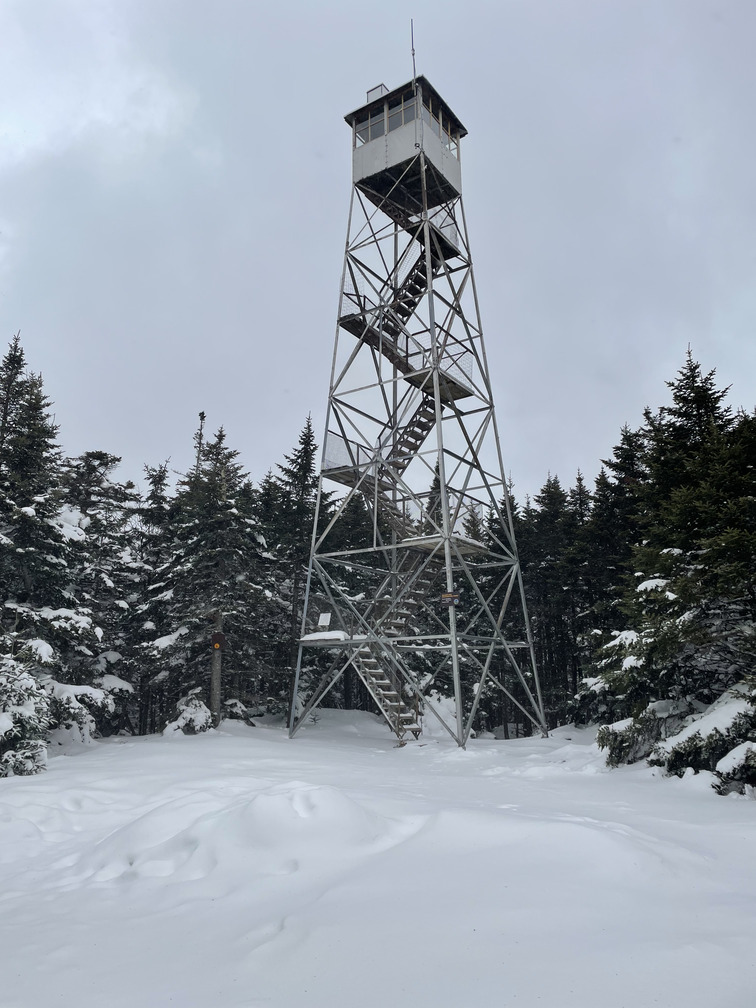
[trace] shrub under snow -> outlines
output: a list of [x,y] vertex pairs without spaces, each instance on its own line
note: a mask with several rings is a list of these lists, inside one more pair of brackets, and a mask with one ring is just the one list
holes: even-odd
[[11,657],[2,657],[0,661],[0,777],[34,774],[44,769],[46,764],[46,747],[44,736],[50,722],[49,698],[33,675],[23,669]]
[[177,715],[175,720],[167,724],[163,732],[163,736],[169,736],[179,732],[192,735],[206,731],[212,728],[212,714],[201,698],[202,689],[198,686],[177,702]]
[[647,756],[649,765],[661,767],[667,774],[683,777],[688,771],[714,773],[716,790],[723,795],[735,791],[742,793],[748,788],[756,787],[756,689],[745,682],[726,690],[710,707],[690,713],[690,707],[673,701],[651,703],[639,716],[599,728],[597,744],[607,751],[607,763],[611,766],[635,762]]
[[688,768],[714,772],[718,779],[717,789],[727,792],[733,790],[743,791],[743,785],[756,783],[756,775],[748,768],[753,759],[750,748],[756,737],[756,691],[745,682],[728,690],[703,713],[688,717],[680,731],[655,747],[649,758],[649,763],[663,768],[667,773],[682,776]]

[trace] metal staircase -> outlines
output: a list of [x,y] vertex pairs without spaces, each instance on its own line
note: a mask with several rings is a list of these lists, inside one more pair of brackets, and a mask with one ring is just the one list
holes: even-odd
[[[322,472],[329,478],[350,487],[357,487],[366,498],[372,499],[377,493],[385,495],[395,486],[395,478],[402,474],[428,438],[436,423],[436,412],[433,398],[425,394],[416,410],[399,429],[390,429],[379,439],[378,446],[374,449],[348,441],[342,437],[337,438],[343,447],[344,464],[326,462]],[[392,505],[390,498],[386,496],[383,502],[390,511]],[[409,536],[410,530],[400,530]]]
[[[397,475],[401,475],[429,436],[436,424],[434,398],[423,396],[417,408],[389,443],[388,450],[378,447],[371,462],[325,470],[322,474],[345,485],[358,488],[370,508],[376,509],[399,542],[416,537],[420,531],[418,525],[399,510],[389,494]],[[387,656],[378,644],[374,641],[364,643],[352,654],[351,665],[373,698],[390,727],[401,741],[407,733],[420,735],[417,700],[414,707],[408,706],[402,695],[401,676],[387,670]],[[441,572],[440,564],[427,556],[417,555],[402,573],[403,591],[397,600],[377,599],[364,616],[376,632],[396,640],[408,634],[412,618],[420,613],[430,597],[438,593],[438,585],[433,583]],[[350,453],[353,458],[367,459],[365,448],[360,453],[354,445]],[[370,468],[379,475],[368,475]],[[389,466],[393,474],[385,472]]]
[[[428,278],[425,255],[423,251],[400,287],[395,291],[389,290],[387,300],[377,304],[372,303],[367,297],[356,294],[352,295],[352,300],[357,303],[360,311],[342,315],[338,320],[341,327],[380,353],[403,374],[410,374],[416,367],[419,347],[415,347],[405,325],[416,310],[428,290]],[[432,277],[436,278],[442,267],[442,262],[437,256],[431,260]]]
[[375,656],[371,647],[365,644],[354,654],[351,665],[376,703],[385,719],[401,742],[408,732],[417,738],[421,731],[417,710],[406,703],[401,694],[401,686],[390,673],[386,672],[379,659]]
[[436,424],[436,415],[433,397],[424,396],[418,408],[409,420],[397,434],[393,442],[387,461],[398,474],[402,474],[427,439]]
[[411,622],[423,609],[428,599],[436,594],[437,586],[434,580],[441,572],[440,564],[419,560],[415,565],[415,571],[420,571],[411,581],[411,585],[403,594],[398,604],[392,607],[381,624],[381,629],[388,635],[394,638],[400,638],[408,635],[411,629]]

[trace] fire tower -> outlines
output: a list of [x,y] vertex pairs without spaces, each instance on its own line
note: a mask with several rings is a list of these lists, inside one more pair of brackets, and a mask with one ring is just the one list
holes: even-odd
[[[502,461],[462,203],[460,147],[466,128],[423,76],[391,91],[382,85],[368,92],[366,104],[345,117],[352,131],[353,184],[315,522],[289,728],[292,736],[345,673],[360,679],[398,739],[420,734],[424,717],[435,716],[461,747],[467,743],[481,698],[496,687],[544,734],[546,727]],[[451,717],[429,698],[437,690],[455,698]]]

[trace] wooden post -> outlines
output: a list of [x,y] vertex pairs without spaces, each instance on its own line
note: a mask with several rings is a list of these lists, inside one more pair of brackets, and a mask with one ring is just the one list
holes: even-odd
[[212,716],[213,727],[218,727],[221,719],[221,694],[223,650],[225,638],[222,632],[223,626],[223,614],[217,610],[213,615],[213,633],[211,637],[212,650],[211,661],[210,690],[210,708]]

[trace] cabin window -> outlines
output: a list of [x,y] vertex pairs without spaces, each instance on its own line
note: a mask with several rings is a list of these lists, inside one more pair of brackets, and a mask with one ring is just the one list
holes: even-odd
[[441,137],[441,122],[440,118],[442,113],[437,103],[433,103],[429,98],[423,100],[423,118],[437,136]]
[[409,122],[413,121],[416,117],[416,103],[413,91],[409,91],[391,100],[388,109],[388,132],[392,131]]
[[[408,90],[400,95],[393,97],[389,103],[365,118],[355,123],[354,132],[354,144],[358,146],[379,138],[415,120],[418,115],[418,101],[413,90]],[[430,97],[423,97],[420,114],[429,127],[439,138],[442,144],[455,158],[459,158],[459,136],[445,109],[437,100]]]
[[369,120],[370,134],[369,139],[372,140],[384,135],[385,133],[385,111],[382,107],[380,110],[372,115]]
[[356,123],[355,130],[355,142],[356,146],[360,146],[368,141],[369,137],[369,124],[368,120],[364,120],[364,121]]
[[423,97],[422,118],[439,138],[444,146],[455,158],[459,158],[459,139],[458,134],[451,122],[449,116],[439,102],[429,97]]
[[403,124],[402,110],[401,106],[399,108],[391,109],[389,110],[388,119],[388,131],[390,132],[398,128]]
[[365,143],[378,138],[384,135],[386,131],[385,122],[385,109],[383,107],[378,111],[373,113],[370,117],[355,124],[355,145],[359,146]]

